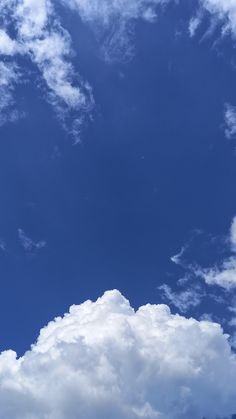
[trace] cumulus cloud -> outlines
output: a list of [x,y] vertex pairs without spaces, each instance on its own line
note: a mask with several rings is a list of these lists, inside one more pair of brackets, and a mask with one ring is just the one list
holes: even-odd
[[104,419],[108,418],[127,419],[175,419],[226,418],[236,411],[236,356],[232,353],[227,337],[218,324],[206,321],[199,321],[172,314],[166,305],[148,305],[141,307],[135,312],[125,298],[117,291],[109,291],[95,302],[88,301],[81,305],[71,307],[69,313],[54,320],[41,330],[38,340],[24,356],[18,359],[16,353],[10,350],[0,354],[0,418],[69,419]]

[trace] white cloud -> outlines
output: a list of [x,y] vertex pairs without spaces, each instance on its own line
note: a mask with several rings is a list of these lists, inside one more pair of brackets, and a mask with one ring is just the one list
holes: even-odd
[[118,59],[126,60],[133,56],[133,44],[131,40],[133,33],[134,24],[139,18],[151,23],[155,21],[157,14],[157,6],[162,6],[169,2],[169,0],[84,0],[61,0],[64,5],[71,7],[71,9],[77,12],[82,20],[90,25],[92,29],[95,33],[100,35],[101,43],[101,50],[105,59],[108,61],[112,61]]
[[225,116],[225,123],[226,127],[225,130],[225,134],[228,139],[231,139],[236,137],[236,107],[229,104],[226,105]]
[[21,38],[25,39],[29,39],[43,37],[45,36],[45,31],[49,22],[49,18],[53,15],[53,8],[52,4],[50,0],[21,0],[20,2],[16,2],[14,13]]
[[[14,58],[19,54],[27,54],[38,68],[48,90],[47,98],[54,107],[64,127],[76,136],[80,131],[81,122],[86,111],[91,109],[93,102],[91,89],[76,73],[70,61],[72,49],[70,35],[62,26],[54,7],[54,0],[24,0],[20,1],[10,0],[0,0],[2,29],[0,27],[0,55]],[[171,0],[60,0],[65,7],[69,7],[78,13],[81,19],[91,27],[100,37],[101,50],[107,60],[130,58],[133,53],[133,43],[129,41],[133,34],[134,24],[139,18],[151,22],[155,21],[158,7],[166,5]],[[236,33],[236,8],[234,0],[200,0],[203,7],[213,15],[218,17],[226,22],[224,27],[229,27],[232,33]],[[229,109],[226,113],[227,131],[228,135],[235,135],[235,128],[232,123],[234,115]],[[201,9],[196,16],[190,21],[189,27],[190,35],[194,35],[201,20]],[[9,27],[14,27],[15,39],[11,38],[8,32]],[[15,118],[9,116],[10,120]]]
[[189,245],[186,245],[181,248],[180,252],[170,258],[171,261],[177,265],[182,265],[182,257],[184,254],[188,246]]
[[42,72],[44,79],[55,99],[59,99],[65,103],[68,107],[73,109],[77,107],[79,108],[85,105],[86,99],[82,91],[79,87],[75,87],[72,83],[73,71],[72,65],[63,59],[70,51],[69,41],[66,37],[62,37],[60,33],[54,33],[42,39],[36,39],[30,40],[27,44],[34,61]]
[[232,250],[236,251],[236,216],[235,216],[232,221],[230,229],[230,241],[232,249]]
[[69,5],[73,9],[77,10],[83,20],[88,21],[100,21],[104,25],[110,25],[111,21],[115,17],[121,18],[127,20],[142,18],[149,20],[152,20],[155,13],[155,7],[158,5],[162,5],[168,2],[170,0],[100,0],[60,0],[65,4]]
[[47,0],[23,0],[16,8],[14,15],[17,22],[18,32],[18,37],[25,46],[32,59],[38,66],[49,89],[53,103],[58,100],[58,106],[65,106],[69,109],[80,111],[87,106],[86,86],[81,82],[74,84],[74,71],[72,66],[68,59],[71,53],[71,43],[69,34],[62,28],[58,19],[55,15],[51,1]]
[[[221,262],[206,268],[201,267],[200,265],[195,263],[183,262],[183,256],[189,246],[189,243],[182,247],[181,251],[175,256],[171,257],[171,261],[187,270],[187,274],[178,281],[178,286],[183,286],[194,278],[198,277],[204,280],[207,285],[216,285],[228,291],[233,290],[236,286],[236,215],[232,221],[227,238],[224,242],[225,248],[226,251],[230,252],[230,256],[224,258]],[[191,301],[190,295],[192,288],[186,289],[187,292],[173,293],[169,287],[161,289],[163,290],[167,299],[178,307],[181,311],[181,301],[185,302],[185,299]],[[221,303],[219,296],[217,298],[212,294],[208,295],[217,302]],[[197,305],[197,297],[201,298],[204,297],[200,295],[198,296],[194,295],[193,304]],[[183,305],[182,311],[184,311],[184,307]],[[175,304],[176,300],[177,304]]]
[[41,418],[60,419],[141,419],[198,419],[205,417],[209,419],[229,417],[236,409],[236,357],[231,351],[227,338],[218,324],[206,321],[199,321],[171,314],[167,306],[161,305],[146,305],[135,312],[117,290],[106,293],[94,303],[88,301],[79,306],[72,306],[69,313],[62,318],[57,318],[41,330],[38,342],[19,360],[13,351],[3,352],[0,356],[0,418],[23,419]]
[[197,287],[192,286],[181,291],[172,291],[171,287],[166,284],[163,284],[157,288],[162,292],[162,297],[168,301],[171,304],[176,307],[183,313],[187,312],[190,308],[193,308],[199,305],[205,295],[201,290]]
[[8,122],[13,122],[17,120],[20,116],[20,112],[14,109],[14,92],[16,84],[18,83],[20,78],[18,68],[14,64],[8,63],[0,62],[0,126]]
[[30,251],[41,249],[46,246],[46,241],[42,240],[38,241],[34,241],[28,236],[27,236],[23,230],[19,228],[18,231],[18,237],[23,248],[27,251],[32,252]]
[[203,16],[202,11],[203,10],[199,9],[196,15],[190,19],[189,26],[189,31],[190,37],[196,36],[195,35],[197,30],[202,21]]
[[58,18],[54,12],[53,6],[51,0],[23,0],[20,2],[1,2],[1,6],[9,20],[11,25],[15,27],[16,34],[15,39],[11,39],[7,32],[7,27],[0,30],[0,54],[7,56],[12,56],[14,60],[17,53],[29,55],[34,64],[36,64],[48,89],[47,97],[57,112],[65,128],[69,119],[81,120],[81,116],[92,104],[92,99],[91,90],[87,83],[83,83],[79,77],[75,76],[75,72],[69,60],[72,51],[70,37],[67,31],[63,29]]
[[[17,54],[28,55],[38,68],[47,89],[47,98],[54,107],[63,126],[75,137],[79,134],[85,113],[93,107],[93,101],[91,89],[87,83],[82,81],[74,69],[70,61],[72,50],[70,35],[62,26],[54,7],[54,0],[23,0],[19,1],[11,0],[0,0],[0,6],[2,15],[0,33],[0,55],[11,57],[16,60]],[[156,16],[156,6],[165,4],[168,0],[109,0],[71,0],[65,1],[61,0],[65,6],[77,11],[84,22],[89,23],[97,33],[101,30],[103,34],[106,33],[101,49],[108,60],[118,56],[129,57],[133,50],[132,45],[129,41],[132,31],[134,21],[141,18],[149,22],[154,21]],[[14,28],[15,38],[9,36],[9,27]]]
[[229,258],[224,261],[223,262],[220,267],[216,266],[212,268],[201,270],[199,270],[198,274],[203,278],[208,285],[217,285],[228,290],[232,289],[236,287],[236,260],[235,256],[230,258]]
[[2,29],[0,29],[0,55],[9,55],[11,56],[15,54],[19,51],[19,47],[18,43],[14,40],[10,38],[6,31]]
[[231,224],[230,228],[228,241],[230,244],[231,251],[233,252],[233,256],[225,259],[221,264],[207,269],[203,269],[199,268],[194,271],[203,278],[208,285],[217,285],[227,290],[230,290],[236,288],[236,217],[234,217]]
[[199,0],[199,5],[200,7],[196,15],[191,18],[189,24],[189,32],[190,36],[194,36],[199,26],[202,22],[204,15],[206,11],[210,14],[210,25],[209,27],[201,39],[204,39],[209,36],[211,36],[217,27],[220,27],[222,36],[230,34],[234,37],[236,36],[236,4],[234,0]]
[[236,35],[236,2],[233,0],[200,0],[200,1],[204,8],[212,14],[215,15],[225,23],[225,25],[223,31],[226,31],[227,29],[231,31],[233,35]]

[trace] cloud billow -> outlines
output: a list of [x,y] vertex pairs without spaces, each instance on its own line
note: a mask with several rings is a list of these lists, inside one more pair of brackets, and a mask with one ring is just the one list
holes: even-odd
[[88,301],[78,306],[72,306],[69,313],[51,322],[41,330],[37,343],[21,358],[17,359],[16,354],[12,351],[3,352],[0,356],[0,418],[69,419],[104,419],[108,418],[127,419],[179,419],[222,418],[229,417],[236,409],[236,357],[231,351],[227,338],[219,325],[206,321],[199,321],[172,314],[166,305],[148,305],[141,307],[136,313],[125,298],[117,291],[109,291],[95,302]]

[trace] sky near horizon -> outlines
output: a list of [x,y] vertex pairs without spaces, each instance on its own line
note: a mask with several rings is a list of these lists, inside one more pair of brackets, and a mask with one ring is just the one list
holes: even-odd
[[236,1],[231,0],[0,0],[0,268],[1,278],[0,313],[0,419],[190,419],[231,419],[236,412],[236,165]]

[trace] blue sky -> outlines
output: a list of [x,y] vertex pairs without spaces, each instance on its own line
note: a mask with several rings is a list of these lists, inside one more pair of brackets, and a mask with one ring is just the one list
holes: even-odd
[[[167,346],[171,359],[185,358],[180,349],[204,372],[197,383],[182,378],[191,374],[184,365],[181,374],[181,398],[176,380],[176,369],[149,347],[155,361],[152,366],[146,359],[148,369],[153,369],[159,363],[166,366],[168,379],[149,377],[148,382],[142,382],[142,397],[134,403],[125,392],[112,411],[108,404],[100,405],[99,417],[167,419],[230,417],[236,411],[235,396],[236,361],[234,355],[236,344],[236,295],[236,211],[235,188],[236,170],[235,149],[236,127],[235,66],[236,6],[231,0],[130,1],[36,1],[32,0],[10,1],[0,0],[2,12],[0,35],[0,197],[0,262],[1,278],[0,313],[1,351],[12,349],[21,356],[26,370],[33,361],[33,377],[42,380],[46,390],[50,377],[37,374],[43,359],[37,354],[51,354],[50,350],[57,350],[60,338],[52,333],[54,323],[46,327],[34,349],[23,355],[37,339],[40,329],[57,316],[62,316],[72,304],[78,304],[78,313],[69,315],[79,335],[72,339],[65,318],[61,319],[64,350],[71,362],[68,343],[75,338],[79,358],[82,350],[78,343],[81,336],[91,345],[100,346],[100,336],[104,334],[101,355],[109,349],[106,333],[111,340],[110,329],[103,329],[103,322],[114,319],[114,335],[130,340],[111,315],[117,313],[129,323],[137,340],[135,350],[143,351],[150,339],[143,333],[141,341],[137,331],[142,329],[142,315],[130,320],[130,310],[122,296],[114,291],[86,308],[81,304],[88,299],[95,301],[108,290],[118,289],[135,309],[149,303],[154,311],[156,304],[167,304],[175,316],[169,321],[161,311],[155,314],[159,321],[150,327],[160,337],[162,320],[171,338]],[[56,409],[53,403],[62,393],[52,394],[50,404],[43,392],[44,404],[33,399],[27,404],[20,389],[13,407],[9,410],[9,401],[4,391],[0,396],[3,403],[0,419],[10,414],[12,418],[62,418],[95,418],[97,400],[89,401],[94,410],[87,406],[81,394],[81,389],[74,376],[73,383],[75,393],[85,408],[80,414],[63,386],[60,390],[65,396],[65,404]],[[14,367],[9,350],[0,355],[0,382],[19,368],[19,360]],[[83,331],[83,310],[91,311],[89,318],[98,318],[91,327],[98,335],[91,344],[88,330]],[[174,326],[178,320],[188,335],[202,343],[196,349],[199,359],[193,355],[191,341]],[[154,393],[164,381],[166,386],[166,406]],[[210,397],[223,397],[216,407],[204,399],[204,391]],[[213,351],[215,359],[223,359],[224,371],[209,361]],[[32,379],[19,371],[19,383]],[[55,340],[51,349],[47,343],[50,332]],[[58,378],[63,364],[64,358],[58,360]],[[202,368],[202,358],[206,359],[209,370]],[[9,367],[6,374],[2,372],[1,362]],[[210,373],[217,384],[206,381]],[[115,356],[110,361],[114,370],[117,360]],[[101,300],[107,314],[99,311]],[[123,349],[115,347],[120,359]],[[217,387],[221,378],[224,389]],[[222,326],[227,337],[216,323]]]

